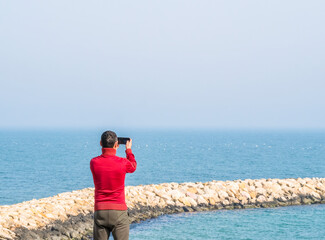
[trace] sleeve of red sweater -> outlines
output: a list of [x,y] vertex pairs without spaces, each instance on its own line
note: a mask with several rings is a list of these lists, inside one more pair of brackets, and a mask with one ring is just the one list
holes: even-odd
[[136,170],[137,164],[137,163],[131,149],[127,149],[125,150],[126,154],[126,158],[124,158],[124,162],[126,169],[126,173],[132,173]]

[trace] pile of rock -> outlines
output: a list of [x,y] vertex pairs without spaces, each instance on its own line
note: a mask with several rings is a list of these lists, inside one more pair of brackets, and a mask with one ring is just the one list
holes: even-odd
[[[255,207],[270,207],[294,205],[320,203],[325,203],[325,178],[298,178],[296,179],[268,179],[224,181],[198,182],[170,183],[130,186],[125,186],[126,201],[131,222],[137,222],[164,214],[193,211],[202,211],[218,209],[250,208]],[[62,193],[52,197],[32,200],[12,205],[0,206],[0,239],[86,239],[91,235],[93,223],[94,187],[70,192]]]

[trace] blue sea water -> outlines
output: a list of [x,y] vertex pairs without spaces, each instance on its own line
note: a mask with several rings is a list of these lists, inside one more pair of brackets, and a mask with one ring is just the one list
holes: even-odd
[[166,215],[161,216],[155,219],[147,220],[139,224],[132,224],[130,228],[130,235],[132,240],[160,239],[164,240],[179,239],[177,240],[200,239],[204,240],[211,239],[220,239],[224,240],[228,239],[245,240],[253,239],[264,240],[268,240],[281,239],[285,240],[294,239],[313,239],[318,240],[325,239],[325,204],[320,205],[281,207],[275,208],[224,210],[220,210],[208,212],[196,212]]
[[[243,130],[162,130],[123,130],[117,131],[119,136],[131,137],[133,141],[133,151],[139,166],[133,174],[127,174],[126,185],[135,185],[168,182],[194,182],[199,181],[271,178],[325,177],[325,131]],[[0,205],[12,204],[28,200],[52,196],[59,193],[93,186],[92,177],[89,166],[90,158],[101,154],[99,143],[101,131],[95,130],[33,130],[18,131],[1,130],[0,135]],[[173,228],[179,225],[179,237],[175,239],[181,239],[181,231],[186,237],[182,239],[199,239],[201,235],[195,234],[193,238],[186,234],[193,231],[210,234],[204,238],[225,239],[222,230],[226,233],[237,233],[245,239],[264,239],[259,237],[263,235],[265,239],[272,239],[259,233],[267,230],[275,236],[286,236],[304,239],[303,235],[290,235],[290,232],[301,231],[309,232],[308,236],[316,236],[325,239],[324,231],[310,232],[310,225],[304,223],[304,219],[309,217],[316,226],[324,226],[325,218],[325,207],[303,206],[304,207],[284,208],[289,210],[270,209],[266,210],[255,209],[251,210],[219,211],[215,212],[166,216],[138,225],[132,226],[131,234],[141,240],[141,235],[148,235],[150,239],[155,239],[155,235],[159,228],[178,232]],[[267,225],[272,222],[272,218],[278,219],[280,226],[282,219],[302,221],[298,224],[289,224],[279,229],[274,223],[270,229]],[[118,156],[125,156],[123,145],[117,151]],[[252,227],[244,227],[239,223],[245,220]],[[256,234],[240,234],[246,229]],[[166,235],[166,239],[173,239],[172,235]],[[314,215],[320,221],[312,220]],[[223,220],[224,228],[219,227]],[[282,235],[276,231],[285,231]],[[216,229],[211,233],[210,228]]]

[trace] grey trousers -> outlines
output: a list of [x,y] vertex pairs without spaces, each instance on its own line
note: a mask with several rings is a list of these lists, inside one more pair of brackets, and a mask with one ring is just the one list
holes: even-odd
[[94,212],[93,240],[105,240],[109,239],[110,233],[112,233],[114,240],[129,240],[129,230],[130,222],[127,210],[98,210]]

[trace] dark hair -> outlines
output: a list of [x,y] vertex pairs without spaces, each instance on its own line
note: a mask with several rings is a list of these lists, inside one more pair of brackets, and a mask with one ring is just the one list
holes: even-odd
[[113,148],[114,145],[117,140],[118,142],[118,139],[116,133],[112,131],[106,131],[101,135],[101,139],[102,147],[105,148]]

